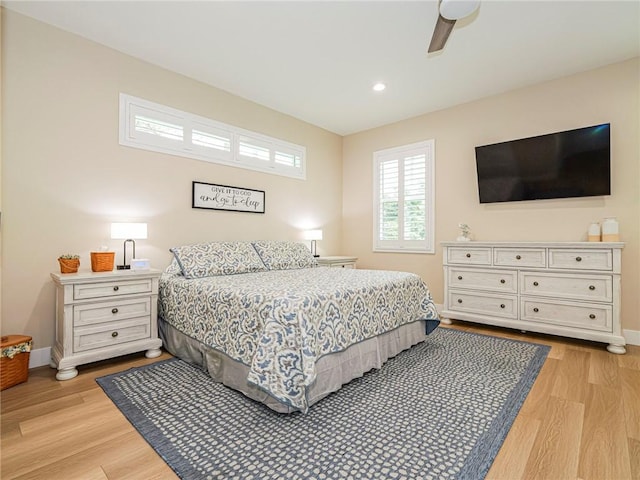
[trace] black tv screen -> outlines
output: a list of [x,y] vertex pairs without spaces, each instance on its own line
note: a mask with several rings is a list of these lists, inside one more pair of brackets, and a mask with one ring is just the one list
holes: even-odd
[[480,203],[487,203],[545,199],[610,195],[610,123],[488,145],[480,146],[475,148]]

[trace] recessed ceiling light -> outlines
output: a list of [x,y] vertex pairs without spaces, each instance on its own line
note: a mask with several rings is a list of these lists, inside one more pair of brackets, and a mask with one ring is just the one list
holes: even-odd
[[377,92],[380,92],[386,89],[386,84],[385,84],[381,82],[378,82],[373,85],[373,90]]

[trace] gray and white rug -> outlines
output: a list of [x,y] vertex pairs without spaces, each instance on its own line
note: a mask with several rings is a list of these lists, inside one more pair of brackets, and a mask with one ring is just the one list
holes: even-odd
[[548,353],[549,347],[448,329],[440,327],[422,343],[388,361],[380,370],[369,372],[313,406],[307,414],[279,414],[210,379],[206,373],[178,359],[172,359],[97,379],[100,386],[147,441],[182,479],[364,479],[481,479],[485,477],[536,377]]

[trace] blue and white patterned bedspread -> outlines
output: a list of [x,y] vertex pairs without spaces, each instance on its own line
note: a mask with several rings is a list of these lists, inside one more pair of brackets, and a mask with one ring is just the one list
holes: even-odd
[[315,363],[323,355],[343,350],[351,345],[412,322],[438,318],[429,290],[418,275],[403,272],[328,268],[315,268],[258,272],[187,280],[170,268],[161,276],[159,290],[159,316],[183,333],[249,366],[248,380],[283,403],[307,411],[306,389],[316,378]]

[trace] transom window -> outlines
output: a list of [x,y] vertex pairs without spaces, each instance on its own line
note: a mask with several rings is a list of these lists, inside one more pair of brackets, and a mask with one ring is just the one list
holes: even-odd
[[306,179],[306,151],[305,147],[202,117],[121,93],[120,98],[120,141],[121,145],[254,170],[301,179]]
[[434,139],[409,145],[374,152],[374,251],[424,253],[434,253],[434,166],[435,162],[434,149]]

